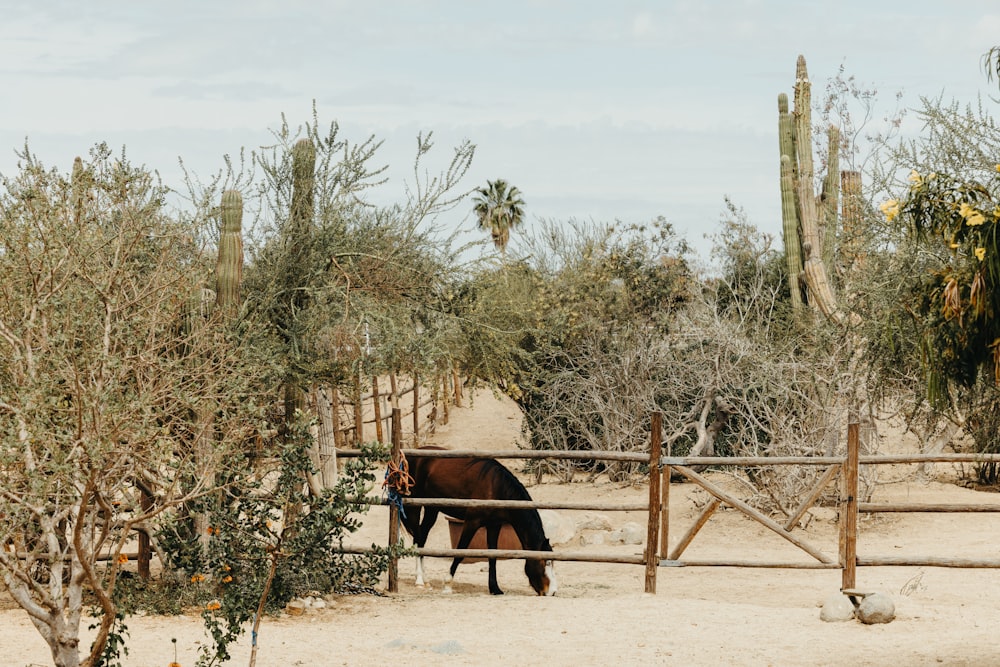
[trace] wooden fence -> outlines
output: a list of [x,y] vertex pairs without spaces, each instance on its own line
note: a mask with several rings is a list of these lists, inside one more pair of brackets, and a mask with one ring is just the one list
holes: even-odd
[[[645,565],[645,592],[655,593],[658,567],[686,566],[817,569],[841,569],[843,592],[852,595],[857,593],[856,576],[858,566],[924,566],[981,568],[1000,568],[1000,559],[979,560],[928,556],[914,557],[858,556],[858,518],[860,513],[897,512],[1000,512],[1000,504],[976,505],[909,504],[858,502],[858,477],[860,465],[943,462],[1000,462],[1000,454],[957,454],[860,456],[858,423],[848,424],[847,455],[828,457],[681,457],[661,455],[661,416],[656,412],[651,418],[650,453],[516,450],[512,451],[421,450],[401,448],[398,437],[393,438],[393,461],[398,463],[401,457],[473,457],[522,459],[600,460],[645,462],[650,464],[649,502],[645,503],[588,503],[415,498],[402,499],[403,506],[518,507],[541,509],[610,511],[647,511],[647,536],[642,555],[630,556],[561,550],[552,552],[476,549],[417,549],[418,555],[434,557],[523,558]],[[825,467],[817,482],[782,525],[693,470],[693,466],[739,466],[804,465]],[[703,560],[681,559],[685,550],[719,506],[728,505],[787,540],[811,558],[806,560],[773,562],[733,559]],[[793,532],[800,519],[839,475],[841,481],[839,499],[839,547],[837,556],[828,554]],[[674,471],[706,491],[713,497],[672,549],[667,549],[670,527],[669,501],[672,475]],[[389,545],[399,543],[398,507],[390,503]],[[389,592],[398,592],[397,562],[393,559],[389,572]],[[356,455],[357,451],[343,451],[342,456]],[[356,553],[364,549],[345,549]]]
[[[416,444],[438,424],[448,424],[450,405],[460,406],[462,399],[462,381],[456,370],[449,373],[441,373],[428,381],[415,374],[411,377],[397,379],[395,374],[363,380],[362,375],[354,375],[353,390],[346,396],[339,393],[334,394],[336,441],[341,444],[346,443],[358,444],[370,440],[389,441],[386,435],[391,431],[391,409],[398,407],[407,424],[406,431]],[[362,392],[363,381],[371,387],[370,391]],[[429,413],[422,415],[421,410],[430,405]]]

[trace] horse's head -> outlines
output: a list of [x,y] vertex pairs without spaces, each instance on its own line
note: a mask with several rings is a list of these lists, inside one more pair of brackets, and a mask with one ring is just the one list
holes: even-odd
[[525,561],[525,572],[532,587],[539,596],[550,596],[555,595],[557,588],[557,584],[552,560],[539,560],[529,559]]
[[[539,596],[554,596],[557,590],[557,584],[554,569],[554,561],[550,560],[526,559],[525,564],[525,572],[532,587]],[[552,551],[551,546],[546,538],[540,550],[547,551]]]

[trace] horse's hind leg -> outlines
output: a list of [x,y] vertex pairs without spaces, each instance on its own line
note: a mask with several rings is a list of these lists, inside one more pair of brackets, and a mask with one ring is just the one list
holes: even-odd
[[[496,558],[488,558],[489,580],[489,590],[492,595],[504,595],[503,591],[499,587],[497,581],[497,563]],[[498,548],[498,541],[501,528],[501,525],[491,523],[486,526],[487,545],[489,549],[494,550]]]

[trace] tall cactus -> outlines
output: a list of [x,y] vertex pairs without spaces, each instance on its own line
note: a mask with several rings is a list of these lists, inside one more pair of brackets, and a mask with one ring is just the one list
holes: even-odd
[[791,300],[794,309],[799,310],[803,304],[798,278],[803,268],[801,253],[801,247],[795,190],[795,174],[797,170],[795,155],[794,127],[788,108],[787,94],[781,93],[778,98],[779,112],[779,132],[780,180],[782,204],[783,239],[786,252],[786,260],[790,286]]
[[81,157],[77,156],[74,160],[71,178],[72,195],[73,219],[75,225],[79,225],[82,221],[83,215],[84,202],[87,196],[86,172]]
[[298,242],[310,235],[313,224],[316,151],[312,141],[306,137],[297,141],[292,148],[292,170],[293,186],[290,210],[290,235],[292,242]]
[[[316,152],[312,140],[303,137],[292,146],[292,193],[286,239],[289,254],[288,258],[292,272],[289,277],[295,279],[299,275],[294,268],[305,268],[305,254],[309,252],[314,212],[314,193]],[[286,424],[290,426],[295,418],[295,410],[305,408],[306,400],[303,388],[298,385],[294,378],[288,377],[285,388],[285,410]],[[302,289],[303,285],[287,285],[292,301],[288,317],[295,317],[304,310],[307,304],[307,292]],[[296,341],[295,345],[300,345],[302,341]]]
[[840,129],[832,125],[828,129],[827,173],[823,183],[821,199],[822,222],[825,228],[822,259],[825,266],[832,268],[835,264],[837,246],[838,224],[838,214],[840,194],[838,184],[842,184],[839,163],[840,141]]
[[[813,188],[814,171],[812,154],[811,87],[804,57],[800,55],[797,61],[793,111],[789,114],[787,94],[779,94],[779,136],[783,230],[793,307],[799,309],[803,305],[797,287],[800,280],[806,286],[806,302],[829,319],[840,322],[845,317],[839,310],[828,274],[828,269],[836,239],[836,215],[838,198],[839,178],[828,175],[824,183],[823,194],[818,200]],[[834,157],[839,149],[839,131],[832,127],[828,131],[831,153]],[[840,162],[835,159],[830,164],[836,170]],[[827,233],[822,233],[825,226]]]
[[229,315],[240,304],[240,293],[243,259],[243,248],[241,230],[243,207],[241,194],[235,190],[227,190],[222,195],[220,210],[221,223],[216,272],[216,306]]

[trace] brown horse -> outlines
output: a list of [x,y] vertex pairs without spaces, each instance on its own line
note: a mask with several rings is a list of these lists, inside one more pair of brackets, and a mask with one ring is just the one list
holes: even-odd
[[[413,479],[411,496],[415,498],[447,498],[501,500],[531,500],[530,495],[518,479],[504,466],[492,459],[467,457],[459,458],[436,458],[411,456],[408,467]],[[465,525],[456,548],[466,549],[479,527],[485,527],[488,549],[496,549],[502,524],[511,524],[524,549],[535,551],[552,551],[537,509],[495,508],[425,507],[421,522],[421,506],[406,507],[404,525],[418,547],[423,547],[439,513],[463,520]],[[538,595],[554,595],[557,587],[551,560],[525,559],[525,572],[532,587]],[[489,590],[492,595],[504,594],[497,583],[495,558],[489,558]],[[457,568],[463,559],[457,556],[452,563],[445,590],[449,590]],[[423,586],[422,556],[417,558],[417,585]]]

